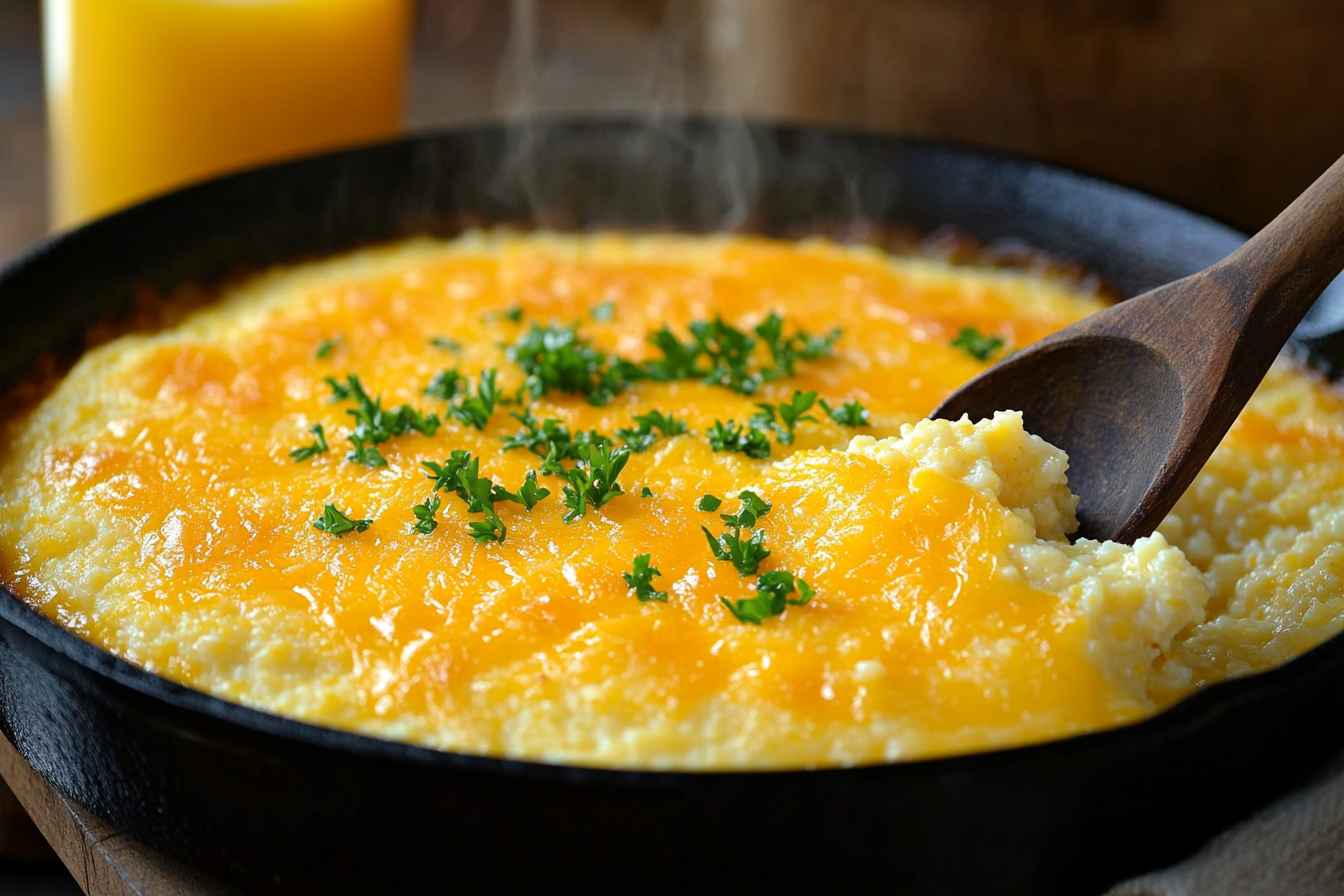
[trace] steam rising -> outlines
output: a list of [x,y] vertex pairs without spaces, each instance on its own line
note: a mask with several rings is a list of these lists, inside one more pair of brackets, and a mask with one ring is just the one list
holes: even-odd
[[[510,141],[491,184],[491,192],[502,197],[523,197],[539,224],[556,227],[632,223],[651,225],[692,221],[706,229],[737,229],[747,223],[761,193],[763,166],[773,149],[735,117],[710,130],[686,125],[683,118],[717,104],[706,101],[713,84],[705,63],[707,31],[718,17],[706,17],[701,3],[667,2],[652,30],[645,21],[630,27],[624,65],[612,68],[602,45],[583,46],[583,29],[573,28],[557,47],[547,16],[555,13],[537,0],[511,0],[512,23],[498,90],[501,108],[525,124]],[[612,116],[635,116],[643,125],[624,138],[614,160],[606,145],[600,162],[581,136],[553,121],[558,115]],[[576,106],[571,93],[578,83],[584,96],[604,99]],[[593,40],[621,41],[618,27]],[[645,60],[647,64],[633,71],[629,59]],[[574,210],[576,193],[586,197],[580,210]]]

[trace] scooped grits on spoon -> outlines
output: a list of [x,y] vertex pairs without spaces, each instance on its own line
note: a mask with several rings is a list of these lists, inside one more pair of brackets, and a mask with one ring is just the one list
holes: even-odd
[[64,377],[29,383],[0,443],[0,580],[64,627],[148,669],[228,699],[320,724],[457,750],[593,764],[650,767],[822,766],[961,752],[1051,738],[1139,719],[1210,681],[1278,664],[1344,626],[1344,405],[1323,383],[1286,362],[1273,369],[1187,494],[1152,536],[1127,544],[1066,540],[1077,523],[1065,452],[1028,433],[1011,403],[981,423],[923,419],[942,399],[998,359],[1104,307],[1079,281],[808,243],[733,238],[469,236],[453,242],[411,242],[266,273],[223,290],[211,303],[91,348]]

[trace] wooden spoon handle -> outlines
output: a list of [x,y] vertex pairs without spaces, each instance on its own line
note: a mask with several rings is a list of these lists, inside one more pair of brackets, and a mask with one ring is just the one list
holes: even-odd
[[1243,246],[1209,272],[1218,278],[1232,278],[1225,294],[1236,298],[1229,323],[1242,329],[1258,342],[1273,343],[1275,353],[1326,287],[1344,268],[1344,155],[1293,202]]

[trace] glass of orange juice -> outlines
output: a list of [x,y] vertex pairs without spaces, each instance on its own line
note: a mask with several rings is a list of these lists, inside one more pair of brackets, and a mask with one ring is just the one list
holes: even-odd
[[170,188],[252,163],[395,134],[402,124],[407,50],[412,9],[408,0],[45,0],[43,23],[50,140],[52,224],[62,228]]

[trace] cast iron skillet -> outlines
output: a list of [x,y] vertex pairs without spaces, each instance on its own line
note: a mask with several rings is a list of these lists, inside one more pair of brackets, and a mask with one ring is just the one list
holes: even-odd
[[[1145,722],[1051,743],[951,758],[828,770],[749,773],[656,773],[578,768],[451,754],[315,727],[223,702],[145,672],[69,634],[5,591],[0,598],[0,708],[5,732],[34,767],[61,791],[132,834],[233,875],[247,891],[294,890],[429,875],[443,888],[460,873],[587,880],[622,868],[630,886],[798,876],[815,867],[852,882],[873,869],[887,892],[1094,892],[1122,876],[1176,860],[1340,747],[1344,641],[1339,637],[1273,672],[1220,684]],[[416,234],[452,234],[471,224],[701,231],[728,227],[767,233],[860,236],[897,226],[927,230],[948,225],[987,241],[1011,237],[1089,267],[1127,296],[1199,269],[1238,246],[1243,236],[1213,221],[1119,186],[1028,160],[952,146],[811,128],[733,125],[707,120],[664,122],[565,120],[523,127],[487,126],[409,139],[262,168],[167,195],[56,238],[0,274],[0,308],[11,324],[1,339],[0,382],[14,380],[38,354],[73,344],[90,322],[124,310],[136,288],[207,282],[244,270]]]

